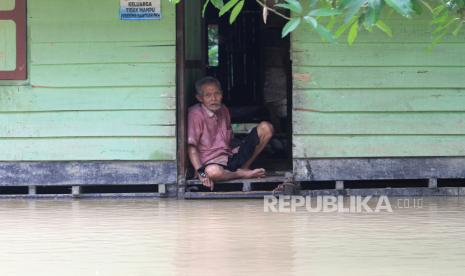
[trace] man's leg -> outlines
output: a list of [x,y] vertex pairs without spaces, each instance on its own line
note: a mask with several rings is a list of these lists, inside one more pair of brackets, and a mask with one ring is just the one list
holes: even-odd
[[232,172],[223,168],[222,166],[214,164],[210,165],[209,165],[205,168],[205,172],[210,179],[214,181],[224,181],[241,178],[251,178],[260,177],[264,175],[264,170],[262,169],[248,170],[240,170]]
[[264,121],[257,125],[257,134],[259,138],[259,142],[255,148],[255,150],[251,158],[246,161],[241,167],[242,170],[247,170],[260,153],[261,153],[272,137],[273,135],[274,129],[271,123]]

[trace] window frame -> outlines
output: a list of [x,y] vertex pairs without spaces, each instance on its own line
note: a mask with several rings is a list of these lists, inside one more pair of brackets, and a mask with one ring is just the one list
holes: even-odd
[[15,7],[13,10],[5,11],[0,11],[0,20],[11,20],[15,22],[16,26],[16,69],[13,71],[4,71],[0,70],[0,80],[27,80],[27,44],[26,46],[27,38],[27,29],[26,4],[27,0],[15,0]]

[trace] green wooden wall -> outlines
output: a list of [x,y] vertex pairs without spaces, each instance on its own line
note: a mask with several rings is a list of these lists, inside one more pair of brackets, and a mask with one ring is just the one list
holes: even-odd
[[426,50],[431,41],[429,21],[425,16],[409,22],[395,15],[388,21],[395,35],[392,39],[378,30],[371,34],[362,32],[354,45],[350,46],[343,42],[333,45],[321,42],[319,37],[306,26],[300,26],[292,36],[293,87],[293,139],[294,147],[293,154],[295,158],[379,157],[432,156],[465,156],[465,38],[462,33],[458,38],[451,38],[431,51]]
[[28,0],[28,19],[29,81],[16,83],[0,81],[0,160],[174,160],[176,155],[175,123],[175,8],[166,0],[162,0],[162,21],[120,21],[119,16],[119,0],[84,0],[74,1],[52,0]]
[[[0,20],[0,71],[14,71],[16,68],[16,26],[14,21],[10,20]],[[3,8],[0,5],[0,10],[6,10],[7,7]]]

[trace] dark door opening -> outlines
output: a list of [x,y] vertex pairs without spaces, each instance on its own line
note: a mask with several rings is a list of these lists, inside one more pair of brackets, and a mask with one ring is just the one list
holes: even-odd
[[[236,137],[240,138],[261,121],[268,121],[272,123],[275,129],[275,135],[265,150],[254,163],[252,167],[264,167],[267,171],[283,172],[292,170],[291,77],[290,46],[289,37],[281,38],[281,31],[286,21],[278,16],[269,15],[266,25],[263,21],[261,7],[255,2],[247,0],[243,10],[233,25],[228,24],[229,16],[218,17],[218,10],[211,6],[206,9],[205,16],[201,25],[201,45],[204,68],[203,74],[213,76],[220,80],[223,90],[223,102],[230,110],[234,133]],[[188,97],[188,107],[196,102],[193,95]],[[188,84],[186,91],[193,91],[193,82]],[[189,41],[185,41],[189,48],[194,48]]]

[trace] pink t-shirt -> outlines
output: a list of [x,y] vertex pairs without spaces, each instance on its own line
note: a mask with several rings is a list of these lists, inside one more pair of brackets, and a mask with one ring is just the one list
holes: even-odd
[[231,121],[229,111],[224,105],[215,113],[209,110],[199,103],[189,108],[188,117],[188,144],[195,146],[199,152],[200,158],[202,165],[209,161],[226,165],[228,157],[233,154],[230,147],[230,143],[232,136]]

